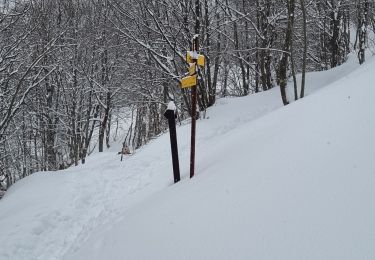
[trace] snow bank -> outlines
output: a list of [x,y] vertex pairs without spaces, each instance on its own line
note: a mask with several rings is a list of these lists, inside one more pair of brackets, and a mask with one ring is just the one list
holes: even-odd
[[[375,119],[373,115],[375,90],[371,83],[375,81],[374,61],[320,92],[255,121],[243,124],[213,140],[205,143],[207,151],[199,156],[196,178],[162,191],[133,208],[118,222],[94,233],[89,241],[79,250],[66,259],[281,259],[325,259],[330,260],[375,259],[375,204],[372,200],[375,196],[375,168],[373,161],[375,150]],[[221,117],[214,110],[211,117]]]
[[371,201],[375,194],[375,167],[372,161],[375,150],[375,119],[373,115],[375,91],[373,87],[375,63],[372,59],[352,73],[348,73],[358,66],[353,62],[339,69],[343,79],[335,70],[316,75],[320,80],[311,81],[309,88],[315,89],[327,82],[334,84],[284,108],[277,89],[242,98],[219,100],[216,106],[207,112],[207,120],[199,120],[197,126],[197,148],[196,177],[189,179],[190,124],[177,128],[182,181],[174,186],[170,156],[169,135],[163,135],[121,162],[115,150],[90,156],[86,164],[56,173],[38,173],[24,179],[14,185],[0,202],[0,259],[47,259],[243,259],[375,259],[375,204]]

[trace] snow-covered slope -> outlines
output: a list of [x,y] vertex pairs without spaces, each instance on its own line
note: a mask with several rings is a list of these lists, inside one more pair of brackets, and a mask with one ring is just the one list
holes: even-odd
[[373,162],[375,151],[375,119],[373,115],[375,94],[375,59],[360,67],[348,64],[333,71],[315,74],[316,81],[308,81],[309,89],[318,88],[324,80],[332,84],[287,107],[282,107],[278,89],[242,98],[219,100],[218,104],[208,112],[208,119],[198,121],[196,176],[188,180],[189,164],[190,125],[178,127],[180,163],[183,181],[173,186],[168,134],[161,136],[121,163],[115,151],[93,155],[86,164],[56,173],[38,173],[17,183],[0,202],[0,259],[224,259],[375,259],[375,166]]
[[[339,80],[346,77],[351,72],[359,67],[357,55],[355,53],[351,53],[348,57],[347,62],[339,66],[326,71],[315,72],[311,72],[306,74],[306,87],[305,94],[308,95],[310,94]],[[293,82],[292,78],[290,78],[288,84],[289,88],[287,88],[287,95],[290,101],[294,99]],[[298,74],[297,77],[298,93],[300,92],[301,74]],[[371,55],[369,52],[366,57]]]

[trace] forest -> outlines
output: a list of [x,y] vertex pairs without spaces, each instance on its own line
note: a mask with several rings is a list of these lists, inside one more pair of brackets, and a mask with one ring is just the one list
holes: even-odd
[[[192,109],[189,89],[182,89],[178,83],[187,71],[186,52],[190,50],[195,34],[199,37],[200,51],[207,59],[197,88],[199,117],[203,117],[207,108],[214,105],[217,98],[245,96],[275,88],[280,88],[280,98],[284,105],[288,105],[291,97],[286,94],[287,82],[293,90],[293,100],[304,98],[305,72],[328,70],[345,62],[350,52],[354,52],[360,64],[364,63],[375,43],[369,35],[375,32],[374,1],[368,0],[125,0],[0,0],[0,191],[0,197],[6,189],[18,180],[38,171],[53,171],[84,163],[86,158],[94,151],[103,152],[115,141],[121,141],[133,151],[165,131],[168,124],[163,115],[169,101],[174,101],[177,107],[179,122],[190,117]],[[118,128],[123,125],[127,127],[125,135],[118,134]],[[301,80],[297,80],[296,74],[301,74]]]

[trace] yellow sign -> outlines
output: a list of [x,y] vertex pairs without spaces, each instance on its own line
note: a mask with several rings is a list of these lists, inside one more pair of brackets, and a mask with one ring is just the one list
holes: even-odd
[[189,76],[185,77],[180,80],[181,87],[184,88],[191,87],[197,85],[197,76],[196,74],[192,76]]
[[186,55],[186,62],[189,63],[193,63],[194,61],[191,55],[190,51],[188,51]]
[[188,51],[186,55],[186,60],[188,64],[197,62],[198,65],[202,67],[206,66],[205,65],[205,56],[192,51]]
[[205,65],[205,56],[204,55],[200,55],[199,53],[197,60],[197,62],[199,66],[204,67]]
[[189,66],[189,75],[191,76],[195,74],[196,74],[196,64],[194,63],[190,63]]

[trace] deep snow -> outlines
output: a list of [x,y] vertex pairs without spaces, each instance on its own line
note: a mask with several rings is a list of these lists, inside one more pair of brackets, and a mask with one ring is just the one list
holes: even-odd
[[163,135],[121,162],[116,152],[119,147],[107,152],[91,156],[85,164],[57,173],[37,173],[16,183],[0,202],[0,259],[203,259],[371,259],[375,259],[375,166],[373,162],[375,151],[375,119],[373,115],[375,94],[375,58],[359,67],[353,58],[348,63],[331,71],[308,74],[307,94],[328,83],[327,87],[283,108],[278,89],[242,98],[221,99],[207,114],[207,119],[198,121],[196,176],[189,180],[190,124],[177,128],[182,181],[174,186],[168,134]]

